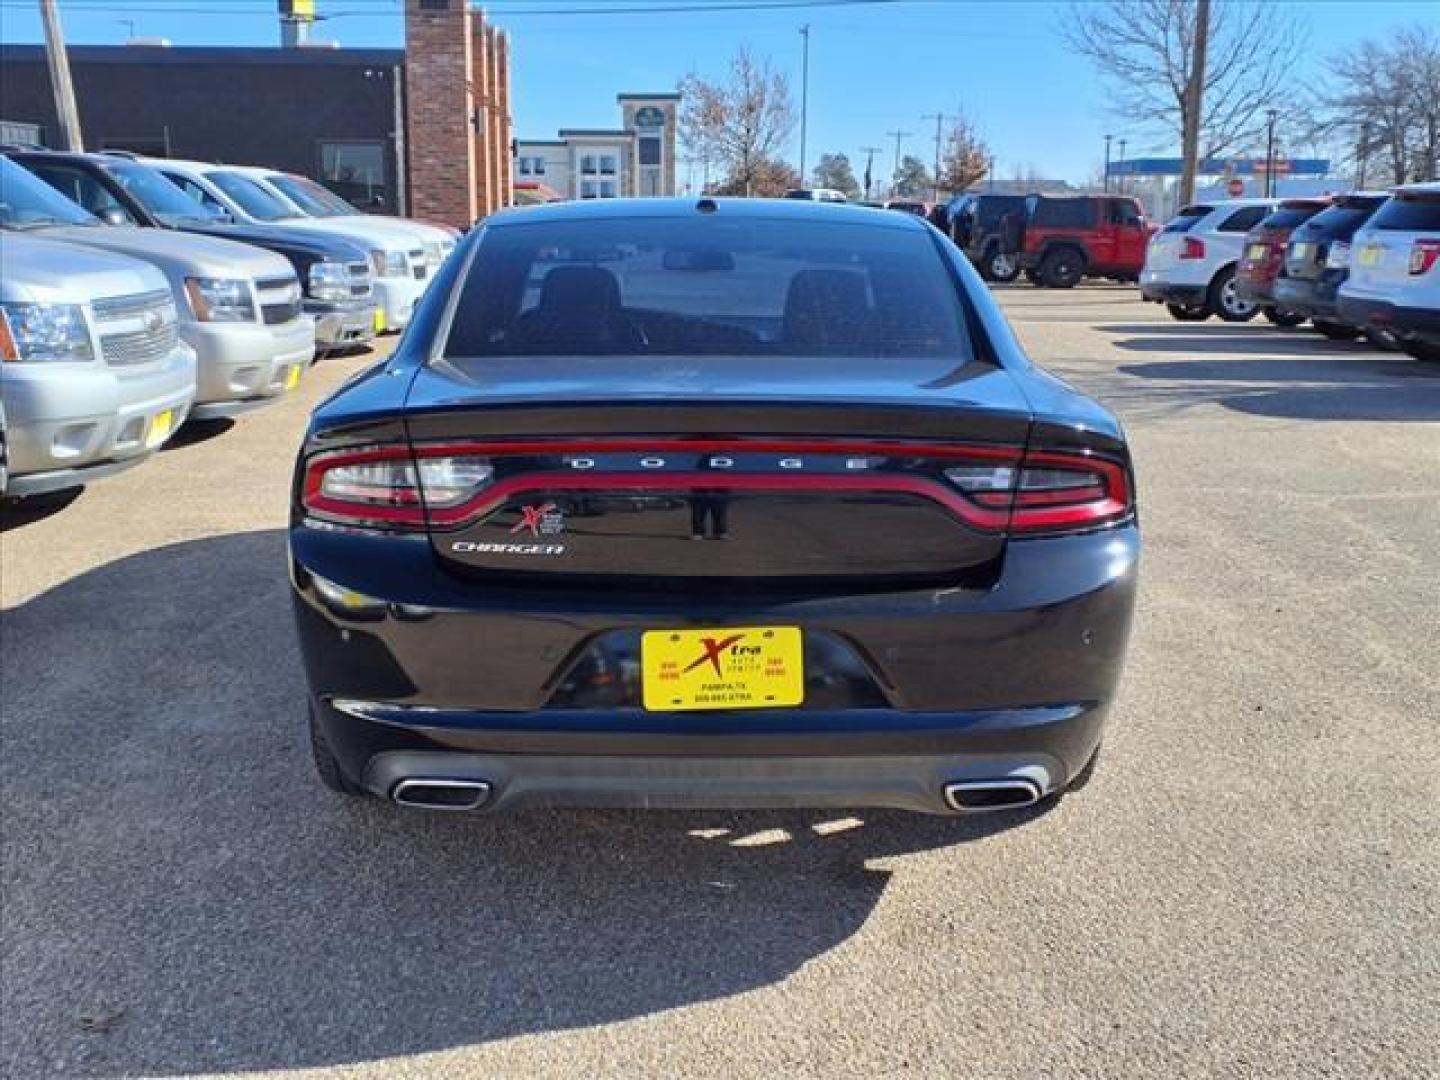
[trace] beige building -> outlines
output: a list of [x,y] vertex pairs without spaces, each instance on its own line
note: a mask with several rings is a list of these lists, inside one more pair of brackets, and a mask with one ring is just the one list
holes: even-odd
[[514,173],[517,195],[523,197],[576,199],[674,195],[675,191],[676,122],[680,95],[676,93],[619,93],[622,126],[614,129],[562,129],[555,140],[517,140]]

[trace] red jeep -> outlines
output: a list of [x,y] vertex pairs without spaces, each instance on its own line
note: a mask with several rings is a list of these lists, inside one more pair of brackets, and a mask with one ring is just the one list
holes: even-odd
[[1020,266],[1031,282],[1053,288],[1071,288],[1087,276],[1126,281],[1138,280],[1149,240],[1157,228],[1146,221],[1141,204],[1134,197],[1109,195],[1060,196],[1032,195],[1027,198]]

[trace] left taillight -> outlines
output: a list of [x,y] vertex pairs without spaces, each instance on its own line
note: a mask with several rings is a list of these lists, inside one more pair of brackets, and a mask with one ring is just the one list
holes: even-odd
[[1413,242],[1409,262],[1409,274],[1415,276],[1426,274],[1440,261],[1440,240],[1430,239],[1418,239]]
[[405,447],[376,447],[315,454],[306,465],[301,501],[307,513],[318,519],[341,524],[408,530],[422,529],[437,515],[446,517],[476,497],[493,479],[493,467],[487,458],[463,454],[446,454],[442,448],[428,448],[417,455]]
[[998,510],[1009,508],[1008,530],[1013,534],[1053,533],[1084,530],[1124,520],[1134,512],[1133,493],[1126,468],[1115,461],[1082,455],[1044,452],[1028,454],[1019,468],[1008,466],[959,467],[945,470],[947,478],[980,506]]

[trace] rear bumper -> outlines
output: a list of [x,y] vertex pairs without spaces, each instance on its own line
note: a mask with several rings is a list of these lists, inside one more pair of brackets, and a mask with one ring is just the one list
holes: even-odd
[[1064,788],[1097,748],[1108,708],[1092,705],[905,716],[888,711],[867,720],[868,730],[852,731],[853,717],[810,713],[811,729],[798,732],[783,713],[752,714],[703,733],[650,730],[649,715],[571,713],[566,731],[518,731],[513,716],[473,713],[430,714],[422,725],[407,723],[391,708],[341,701],[316,706],[329,745],[369,793],[389,799],[403,780],[461,780],[489,785],[485,809],[503,810],[545,806],[706,807],[881,807],[948,814],[945,787],[955,783],[1024,777],[1044,796]]
[[375,278],[374,285],[374,329],[380,333],[403,330],[409,324],[415,307],[425,288],[426,282],[407,277]]
[[1272,277],[1262,279],[1236,275],[1236,293],[1243,300],[1260,305],[1268,305],[1275,302],[1274,290],[1276,283],[1276,279]]
[[1186,285],[1152,281],[1147,283],[1142,281],[1141,294],[1144,300],[1157,303],[1168,303],[1191,307],[1204,306],[1208,301],[1208,288],[1204,285]]
[[1342,289],[1338,299],[1338,311],[1342,321],[1358,327],[1374,326],[1395,331],[1403,335],[1419,337],[1428,340],[1440,339],[1440,309],[1399,306],[1389,301],[1362,296],[1351,295]]
[[1280,278],[1275,283],[1273,292],[1275,303],[1310,318],[1325,321],[1334,321],[1338,320],[1337,301],[1338,283],[1292,278]]
[[[1046,792],[1064,787],[1084,767],[1097,747],[1125,653],[1138,573],[1139,534],[1133,525],[1083,536],[1010,542],[998,583],[986,589],[933,589],[776,601],[705,596],[644,596],[510,590],[459,583],[440,568],[425,540],[396,541],[296,527],[290,531],[294,598],[304,663],[319,724],[348,777],[382,797],[408,776],[479,780],[491,785],[491,807],[565,803],[643,805],[869,805],[947,813],[946,783],[1026,774]],[[652,713],[636,707],[547,707],[546,702],[569,664],[593,641],[617,628],[790,624],[849,643],[864,658],[885,700],[877,707]],[[364,597],[385,597],[371,606],[341,611],[316,592],[316,575]]]

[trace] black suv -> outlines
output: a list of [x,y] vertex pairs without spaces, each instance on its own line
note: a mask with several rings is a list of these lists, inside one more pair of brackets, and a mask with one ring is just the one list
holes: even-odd
[[234,222],[226,212],[206,206],[188,195],[156,169],[123,155],[11,150],[7,156],[92,213],[111,224],[129,224],[201,234],[257,246],[280,254],[291,262],[304,289],[303,310],[315,319],[317,349],[324,352],[362,344],[374,337],[373,290],[368,253],[342,237],[317,231]]
[[1026,196],[1005,194],[963,194],[951,200],[945,208],[946,224],[943,228],[987,280],[1006,282],[1013,281],[1020,271],[1018,261],[1002,242],[1002,223],[1011,212],[1022,219],[1026,212]]
[[1338,290],[1348,277],[1353,236],[1390,197],[1386,192],[1358,192],[1337,197],[1331,206],[1298,226],[1290,235],[1284,258],[1284,272],[1274,282],[1273,293],[1276,303],[1310,320],[1327,336],[1342,338],[1358,336],[1359,329],[1345,325],[1338,315]]

